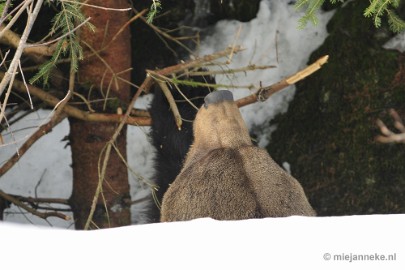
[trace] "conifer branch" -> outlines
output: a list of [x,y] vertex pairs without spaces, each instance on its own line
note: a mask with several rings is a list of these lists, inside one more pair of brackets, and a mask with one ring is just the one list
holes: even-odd
[[[391,30],[398,33],[405,29],[405,21],[400,18],[395,14],[393,10],[397,9],[401,1],[399,0],[370,0],[370,5],[365,9],[363,14],[365,17],[369,17],[373,19],[373,22],[376,28],[381,27],[381,19],[386,13],[388,16],[388,21],[390,25]],[[326,0],[298,0],[295,5],[296,10],[301,10],[306,7],[305,13],[299,21],[299,28],[304,28],[310,20],[315,26],[318,21],[316,13],[321,7]],[[331,3],[334,4],[338,1],[343,3],[343,0],[330,0]]]
[[80,10],[80,2],[76,0],[77,1],[63,1],[57,2],[60,4],[61,8],[60,12],[56,14],[52,21],[53,23],[50,34],[52,35],[56,33],[63,33],[59,37],[44,44],[47,44],[58,42],[54,46],[54,51],[50,60],[42,64],[39,71],[29,82],[32,84],[41,80],[44,85],[48,84],[49,78],[57,62],[62,58],[67,55],[70,60],[70,64],[76,72],[78,68],[78,62],[83,59],[83,52],[75,32],[79,28],[85,25],[90,29],[94,31],[94,26],[89,23],[90,18],[86,18]]
[[161,4],[160,0],[152,0],[152,4],[150,8],[150,10],[147,16],[147,23],[151,25],[154,19],[161,9]]

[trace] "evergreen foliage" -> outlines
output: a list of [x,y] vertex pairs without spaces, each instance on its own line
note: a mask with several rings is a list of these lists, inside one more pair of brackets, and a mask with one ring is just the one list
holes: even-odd
[[59,36],[55,50],[50,60],[41,65],[39,72],[35,76],[31,78],[30,83],[32,84],[41,80],[45,85],[48,84],[49,78],[52,70],[60,59],[67,57],[70,58],[71,70],[78,71],[78,62],[83,59],[83,51],[76,34],[74,30],[77,25],[84,24],[92,30],[94,30],[94,26],[88,22],[86,22],[86,18],[81,11],[80,6],[80,2],[76,0],[67,2],[63,1],[57,1],[56,6],[61,10],[55,16],[52,21],[53,26],[50,31],[50,36]]
[[0,14],[2,14],[4,10],[5,6],[6,0],[0,0]]
[[148,14],[147,15],[147,21],[150,25],[151,24],[156,16],[159,12],[161,8],[161,4],[160,0],[153,0]]
[[[377,28],[381,26],[381,18],[386,14],[390,29],[394,32],[400,32],[405,30],[405,21],[400,18],[396,15],[394,10],[398,8],[402,0],[370,0],[370,5],[365,9],[363,13],[365,17],[372,17],[374,24]],[[295,5],[297,10],[301,10],[305,8],[305,13],[299,21],[299,28],[304,28],[308,22],[312,22],[315,26],[318,22],[316,13],[321,7],[324,4],[325,0],[298,0]],[[331,4],[335,4],[338,2],[344,2],[344,0],[330,0]]]

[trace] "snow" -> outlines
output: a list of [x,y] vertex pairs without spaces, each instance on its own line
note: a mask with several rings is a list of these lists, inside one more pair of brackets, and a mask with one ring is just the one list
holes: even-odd
[[[32,226],[0,223],[0,230],[2,234],[2,243],[0,247],[2,269],[70,269],[80,267],[80,269],[174,269],[323,269],[404,269],[405,265],[403,254],[405,215],[327,217],[319,218],[301,217],[273,218],[239,221],[217,221],[207,218],[190,221],[144,225],[134,225],[125,227],[92,231],[78,231],[54,229],[45,229]],[[381,257],[390,255],[397,260],[383,261]],[[364,260],[354,260],[362,256]]]
[[[204,40],[199,50],[200,55],[207,55],[233,45],[240,45],[246,50],[233,56],[232,63],[227,67],[236,68],[254,64],[258,66],[263,65],[275,65],[277,68],[238,74],[234,76],[216,76],[217,83],[231,85],[255,85],[256,89],[252,90],[244,89],[233,89],[235,98],[241,98],[250,94],[258,89],[260,85],[267,86],[277,82],[307,66],[310,53],[320,46],[326,37],[326,24],[334,12],[322,12],[318,15],[319,25],[308,27],[303,30],[298,29],[298,21],[303,14],[295,10],[294,5],[288,5],[289,1],[279,0],[263,0],[260,4],[260,9],[256,18],[244,24],[238,21],[219,21],[214,29],[214,34]],[[241,109],[242,114],[249,128],[257,126],[266,131],[272,131],[276,128],[268,126],[268,122],[278,114],[287,112],[288,104],[292,99],[296,88],[292,86],[274,95],[267,102],[253,104]],[[258,146],[265,147],[269,141],[267,135],[258,134]]]
[[[27,269],[70,269],[78,264],[72,264],[71,258],[80,263],[81,267],[125,269],[133,265],[146,268],[193,269],[268,269],[276,267],[287,269],[311,267],[317,269],[405,269],[403,254],[405,215],[387,215],[309,218],[299,217],[238,221],[216,221],[209,219],[163,224],[134,225],[126,227],[88,232],[65,230],[44,227],[72,228],[72,222],[51,218],[47,222],[28,214],[22,214],[18,208],[13,207],[5,212],[5,222],[0,224],[1,239],[0,252],[2,260],[0,268]],[[242,45],[246,50],[233,56],[230,68],[246,66],[250,64],[263,65],[277,65],[273,69],[226,76],[217,76],[217,82],[223,84],[267,86],[274,83],[306,66],[310,53],[320,45],[327,35],[325,27],[333,12],[319,14],[319,26],[309,26],[303,30],[297,30],[298,20],[302,14],[297,12],[284,0],[262,0],[257,18],[247,23],[226,20],[218,22],[210,36],[203,40],[198,51],[200,55],[209,54],[235,44]],[[70,149],[62,139],[69,134],[68,122],[64,121],[49,134],[40,139],[0,181],[0,189],[8,193],[26,196],[69,198],[72,187],[72,177]],[[130,177],[131,195],[134,200],[148,196],[154,152],[149,140],[149,127],[128,127],[128,162],[131,168]],[[241,109],[244,118],[251,130],[258,126],[267,131],[275,130],[267,123],[278,114],[286,112],[289,103],[294,97],[295,87],[291,87],[271,97],[268,101],[247,106]],[[5,162],[37,127],[49,119],[51,111],[39,110],[16,123],[2,133],[5,144],[0,146],[0,163]],[[397,253],[397,261],[334,261],[332,256],[342,254],[388,254]],[[145,223],[141,211],[145,205],[139,204],[132,207],[132,219],[134,224]],[[152,99],[150,95],[137,100],[136,108],[146,108]],[[249,89],[233,89],[235,97],[239,98],[251,94]],[[386,46],[398,48],[404,41],[403,34]],[[267,135],[257,134],[260,146],[264,147],[270,140]],[[332,258],[329,262],[323,258],[324,253],[330,253]],[[289,163],[284,161],[284,168],[289,169]],[[36,225],[21,225],[16,223],[32,223]]]
[[405,31],[402,32],[398,34],[386,43],[383,47],[387,49],[394,49],[404,53],[405,49]]

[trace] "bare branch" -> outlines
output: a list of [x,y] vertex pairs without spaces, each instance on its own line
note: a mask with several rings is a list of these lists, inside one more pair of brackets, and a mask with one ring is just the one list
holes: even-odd
[[[29,45],[27,44],[22,53],[32,56],[36,62],[38,62],[35,55],[37,55],[52,56],[52,55],[54,51],[54,47],[50,47],[42,44],[33,44]],[[21,38],[19,35],[10,30],[5,30],[0,42],[13,47],[14,48],[18,48]],[[4,30],[4,26],[0,25],[0,30]]]
[[[12,16],[12,18],[4,28],[5,29],[0,30],[0,39],[1,39],[5,31],[10,29],[18,19],[25,10],[33,1],[34,0],[27,0],[20,4],[19,7],[15,7],[19,9],[18,10],[16,14]],[[39,7],[43,4],[41,3],[40,3]],[[27,25],[28,27],[28,22]],[[32,28],[32,25],[31,26]]]
[[186,74],[186,75],[193,76],[203,76],[212,75],[210,76],[221,74],[229,74],[242,72],[258,70],[262,70],[267,69],[274,68],[277,66],[271,65],[260,66],[256,65],[249,65],[244,67],[232,69],[222,70],[198,71],[193,71]]
[[321,68],[322,65],[326,63],[329,57],[328,55],[322,57],[315,62],[309,66],[300,71],[295,74],[284,79],[270,86],[265,87],[261,88],[255,93],[251,95],[237,100],[236,102],[239,107],[245,106],[254,103],[258,101],[264,101],[268,99],[271,95],[305,78]]
[[[28,37],[32,29],[33,25],[40,10],[43,2],[43,0],[38,0],[33,11],[33,12],[28,14],[28,20],[24,31],[21,37],[20,41],[8,70],[3,77],[1,82],[0,83],[0,96],[2,95],[5,89],[12,79],[13,75],[14,77],[16,72],[18,63],[25,48]],[[0,35],[0,39],[3,32],[3,31],[1,31]],[[26,3],[30,2],[32,1],[26,1],[28,2]],[[6,29],[8,25],[4,28]]]
[[32,204],[61,204],[70,206],[69,200],[68,199],[52,198],[39,198],[27,197],[16,195],[11,195],[20,201],[22,202],[26,202]]
[[68,32],[54,39],[44,43],[39,44],[33,43],[35,44],[27,44],[24,52],[28,53],[32,52],[36,53],[41,54],[41,53],[48,56],[52,56],[53,53],[55,48],[51,46],[52,47],[47,46],[58,41],[64,38],[65,37],[70,35],[78,29],[87,24],[91,19],[92,18],[88,18]]
[[[100,122],[113,122],[120,123],[124,117],[120,114],[114,114],[92,113],[83,111],[67,104],[63,107],[63,111],[69,116],[85,121]],[[47,104],[51,106],[56,106],[61,100],[37,87],[30,85],[28,87],[30,94],[37,97],[42,100]],[[137,126],[147,126],[151,124],[150,118],[146,117],[133,117],[129,116],[126,120],[126,124]],[[14,79],[13,88],[21,93],[26,93],[26,89],[23,82]],[[4,77],[6,75],[2,72],[0,72],[0,77]]]
[[5,4],[4,3],[4,8],[0,18],[0,25],[2,24],[8,14],[8,8],[9,8],[11,4],[11,0],[7,0]]
[[129,11],[132,9],[130,8],[121,8],[123,9],[116,8],[112,8],[101,6],[95,5],[84,3],[78,3],[77,1],[61,0],[59,1],[64,2],[70,3],[77,4],[84,6],[86,6],[90,7],[104,10],[108,11],[112,11],[123,12]]
[[47,219],[49,217],[56,217],[60,218],[64,220],[69,220],[72,218],[71,217],[55,211],[47,212],[40,212],[26,205],[13,196],[10,195],[0,190],[0,197],[1,197],[17,206],[22,208],[28,212],[43,219]]
[[117,36],[123,32],[125,28],[133,22],[138,19],[142,16],[147,12],[147,9],[145,9],[143,10],[134,16],[126,23],[120,28],[111,40],[105,47],[104,45],[104,49],[108,48],[110,44],[116,40]]
[[185,62],[172,66],[164,68],[160,70],[154,71],[150,70],[146,70],[147,74],[153,73],[165,76],[171,74],[173,74],[185,71],[196,67],[200,67],[212,62],[217,59],[239,52],[243,50],[240,46],[235,46],[234,48],[230,48],[230,47],[222,51],[221,51],[192,60]]
[[27,151],[37,140],[51,131],[53,127],[62,121],[65,117],[66,116],[62,116],[57,119],[52,119],[54,120],[47,123],[38,128],[39,129],[30,136],[30,137],[16,152],[0,169],[0,177],[2,176],[14,166],[18,161]]
[[174,99],[165,81],[162,81],[158,79],[156,80],[167,99],[169,103],[171,109],[173,113],[178,130],[181,130],[182,123],[182,119]]

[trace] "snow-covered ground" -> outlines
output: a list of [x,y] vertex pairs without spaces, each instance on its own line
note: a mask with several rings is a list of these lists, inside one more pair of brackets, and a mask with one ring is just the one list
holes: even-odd
[[43,270],[64,269],[192,269],[305,269],[366,269],[370,270],[377,269],[396,270],[405,269],[404,247],[405,237],[403,230],[405,226],[405,215],[365,216],[317,218],[299,217],[237,221],[215,221],[211,219],[200,219],[192,221],[131,226],[93,231],[79,231],[35,228],[20,225],[0,224],[1,240],[0,250],[1,258],[0,269],[39,269]]
[[[192,269],[268,269],[272,268],[293,269],[293,267],[323,269],[405,269],[404,233],[405,215],[397,215],[309,218],[299,217],[238,221],[215,221],[208,219],[177,223],[140,225],[90,232],[40,228],[14,223],[28,223],[65,228],[71,228],[73,223],[50,217],[47,222],[24,213],[14,206],[5,212],[6,223],[0,223],[1,244],[0,249],[0,269],[70,269],[74,267],[98,269],[123,269],[131,266],[147,268]],[[218,83],[240,85],[270,85],[306,66],[310,53],[320,45],[327,35],[325,27],[333,13],[320,13],[318,26],[309,26],[303,30],[297,30],[298,20],[302,14],[295,11],[293,6],[282,0],[262,0],[257,18],[245,23],[234,21],[221,21],[214,27],[212,35],[203,40],[199,50],[200,56],[222,50],[232,44],[242,45],[246,50],[234,56],[230,68],[251,65],[277,65],[274,69],[216,77]],[[69,198],[72,187],[72,178],[70,149],[62,139],[69,133],[68,122],[64,121],[36,143],[9,172],[0,179],[0,189],[8,193],[26,196]],[[148,195],[148,191],[138,178],[149,180],[153,173],[152,162],[154,151],[148,140],[148,128],[128,127],[128,161],[131,167],[138,175],[130,175],[131,193],[133,200]],[[294,94],[294,87],[290,87],[266,101],[242,108],[242,114],[249,127],[264,126],[264,130],[271,131],[275,127],[265,126],[275,115],[285,112]],[[41,110],[24,118],[2,134],[5,144],[0,146],[0,163],[4,163],[41,123],[46,122],[51,112]],[[132,208],[133,223],[143,223],[138,211],[142,205]],[[146,108],[153,97],[147,96],[140,99],[136,105],[139,108]],[[234,89],[236,99],[251,93],[246,89]],[[259,135],[259,146],[265,146],[269,141],[269,137]],[[353,255],[368,255],[369,260],[353,261]],[[397,257],[395,261],[382,261],[381,255],[388,256],[393,254]]]

